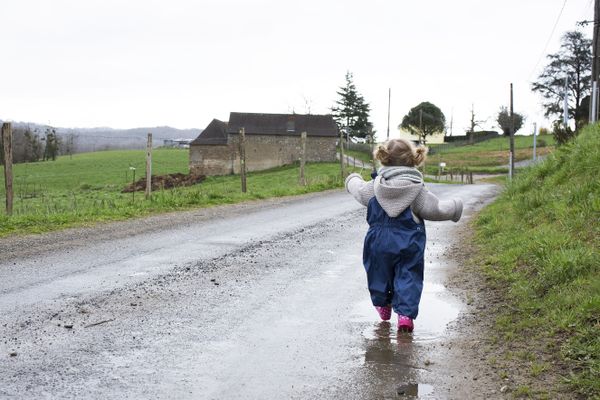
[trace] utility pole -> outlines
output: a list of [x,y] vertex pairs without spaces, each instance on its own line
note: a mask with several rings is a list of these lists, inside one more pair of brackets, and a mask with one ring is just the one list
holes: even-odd
[[476,126],[474,108],[474,104],[472,104],[471,117],[471,125],[469,135],[469,144],[472,145],[474,144],[474,130]]
[[599,81],[600,73],[600,0],[595,0],[594,13],[594,19],[592,43],[592,74],[591,78],[592,82],[592,87],[596,86],[596,91],[592,90],[592,100],[589,105],[596,104],[596,108],[592,107],[592,110],[590,118],[590,122],[596,122],[598,119],[598,93],[597,86]]
[[512,180],[514,173],[514,159],[515,155],[514,150],[514,134],[515,126],[514,122],[513,101],[513,85],[511,82],[510,87],[510,133],[509,142],[510,146],[509,161],[509,179]]
[[592,84],[591,97],[590,112],[589,119],[590,123],[594,123],[597,122],[598,97],[598,82],[593,80]]
[[390,114],[391,96],[391,88],[389,88],[388,93],[388,102],[387,129],[387,140],[389,140],[390,136]]
[[421,107],[419,110],[419,116],[420,134],[419,143],[420,143],[424,142],[423,127],[423,111]]
[[[592,66],[592,82],[596,82],[596,89],[598,85],[600,81],[600,0],[595,0],[594,13],[593,38],[592,51],[593,51]],[[598,107],[595,108],[595,114],[591,117],[595,123],[598,119]],[[597,90],[594,99],[598,105],[598,95]]]
[[563,121],[565,129],[565,130],[568,129],[568,119],[569,121],[568,114],[568,76],[565,76],[565,83],[563,101]]

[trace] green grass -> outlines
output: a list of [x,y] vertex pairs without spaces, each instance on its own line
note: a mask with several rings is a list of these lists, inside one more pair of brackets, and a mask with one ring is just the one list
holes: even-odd
[[[436,173],[440,162],[445,162],[448,169],[454,169],[458,170],[467,168],[473,173],[493,174],[508,173],[506,166],[509,161],[509,140],[505,137],[499,137],[472,145],[458,146],[449,146],[448,144],[432,145],[430,147],[432,151],[427,160],[426,168],[428,173]],[[533,136],[515,136],[515,162],[532,158]],[[538,146],[536,151],[537,155],[547,155],[553,151],[555,143],[554,138],[550,135],[538,136]]]
[[[509,138],[504,136],[502,137],[495,138],[471,145],[459,146],[449,146],[446,144],[433,144],[428,146],[434,151],[438,151],[445,154],[461,153],[459,154],[494,151],[509,151]],[[515,149],[528,149],[533,147],[533,136],[527,136],[515,135]],[[537,148],[539,149],[549,146],[555,146],[555,141],[552,135],[544,135],[540,136],[537,136]]]
[[[472,165],[448,166],[453,164],[446,163],[448,164],[444,169],[441,175],[450,175],[451,173],[454,175],[467,174],[470,172],[476,174],[508,174],[508,168],[503,166],[482,166]],[[426,174],[433,175],[437,175],[439,168],[439,163],[433,163],[431,159],[428,159],[424,166]]]
[[[600,180],[597,171],[600,164],[600,126],[587,127],[574,142],[561,147],[544,162],[519,174],[497,201],[482,212],[476,221],[477,241],[481,246],[481,260],[486,274],[505,294],[504,312],[497,319],[496,328],[500,337],[525,347],[535,353],[553,356],[559,365],[564,365],[563,382],[580,395],[590,399],[600,396],[600,253]],[[537,376],[547,372],[542,360],[531,360],[538,366],[532,369],[532,375]]]
[[[456,146],[449,144],[436,144],[428,145],[431,151],[425,163],[425,173],[432,175],[437,175],[439,162],[446,162],[445,172],[449,173],[450,169],[455,174],[467,171],[478,174],[508,174],[507,166],[509,159],[509,140],[505,137],[499,137],[472,145]],[[533,136],[515,136],[515,162],[532,158]],[[555,139],[550,135],[538,136],[537,155],[546,155],[554,151]],[[354,149],[344,151],[349,155],[370,164],[372,157],[369,151],[362,151]]]
[[[288,166],[260,172],[248,173],[248,193],[241,193],[239,176],[209,177],[199,185],[155,192],[150,200],[145,200],[142,192],[136,193],[134,199],[131,193],[121,193],[122,188],[133,179],[131,166],[136,167],[136,180],[145,173],[145,151],[107,151],[60,157],[54,161],[14,165],[14,185],[15,199],[12,217],[5,216],[4,206],[0,212],[0,237],[16,233],[36,233],[110,220],[120,220],[149,214],[275,197],[294,195],[342,187],[338,163],[315,163],[306,165],[307,186],[298,185],[299,166]],[[160,149],[153,152],[153,175],[159,175],[177,172],[187,173],[188,155],[187,150]],[[0,199],[4,205],[3,173],[0,182]],[[363,171],[367,177],[369,171]]]
[[372,156],[370,152],[366,152],[355,150],[348,150],[344,149],[344,153],[358,160],[371,164],[372,162]]

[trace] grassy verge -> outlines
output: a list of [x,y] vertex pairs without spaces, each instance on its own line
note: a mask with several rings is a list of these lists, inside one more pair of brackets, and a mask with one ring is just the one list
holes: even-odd
[[[506,137],[498,137],[471,145],[457,146],[453,146],[446,144],[435,144],[429,145],[434,152],[441,152],[445,154],[456,153],[473,153],[491,151],[509,151],[509,139]],[[533,145],[533,136],[527,136],[515,135],[515,149],[532,149]],[[555,146],[555,141],[552,135],[543,135],[541,136],[537,136],[537,148],[538,150],[545,147],[551,147]]]
[[[298,166],[289,166],[248,174],[248,193],[241,193],[239,176],[208,177],[202,184],[189,187],[158,191],[147,201],[140,191],[134,195],[120,192],[124,185],[132,180],[132,165],[138,173],[136,179],[144,172],[144,151],[111,151],[76,155],[72,158],[62,157],[55,162],[20,164],[15,166],[15,194],[14,215],[10,217],[0,213],[0,237],[18,233],[39,233],[69,227],[85,225],[101,221],[121,220],[156,213],[276,197],[295,195],[342,187],[338,163],[322,163],[308,164],[306,168],[307,187],[298,184],[299,173]],[[153,153],[153,173],[158,174],[187,171],[187,151],[159,150]],[[4,193],[0,191],[0,198],[4,198]]]
[[[467,171],[478,174],[504,174],[508,173],[507,165],[509,161],[509,143],[508,138],[502,137],[492,139],[472,145],[456,146],[449,144],[437,144],[429,145],[431,152],[425,164],[425,172],[430,175],[437,175],[439,163],[446,162],[446,172],[452,169],[453,174],[459,174]],[[515,136],[515,161],[531,159],[533,151],[533,136]],[[551,135],[538,136],[538,141],[536,153],[541,157],[550,153],[554,150],[555,141]],[[369,152],[355,150],[346,150],[347,155],[370,164],[372,156]]]
[[[496,323],[499,341],[510,348],[519,350],[528,364],[530,381],[534,382],[545,374],[558,372],[563,383],[580,396],[587,398],[600,398],[600,254],[600,180],[596,171],[600,162],[600,127],[594,126],[584,130],[574,143],[561,147],[543,163],[520,174],[497,201],[483,211],[476,222],[477,240],[481,248],[481,260],[485,273],[492,283],[505,294],[503,310]],[[528,391],[514,394],[528,396]],[[506,369],[512,368],[508,359]]]
[[[468,165],[462,164],[461,166],[449,167],[444,167],[443,175],[448,175],[451,173],[454,175],[459,175],[462,173],[468,174],[470,172],[476,174],[508,174],[508,168],[503,166],[486,166]],[[432,160],[428,159],[425,165],[426,174],[433,175],[437,175],[439,168],[437,163],[432,163]]]
[[346,155],[362,161],[365,163],[369,163],[369,165],[372,161],[372,155],[369,153],[361,151],[353,150],[347,150],[345,149],[344,151]]
[[[428,158],[428,173],[433,173],[441,161],[447,164],[447,168],[456,169],[463,169],[467,168],[474,173],[506,173],[508,168],[504,167],[509,161],[509,143],[508,138],[500,137],[472,145],[460,146],[451,147],[445,144],[439,145],[431,145],[432,153]],[[532,158],[533,146],[533,136],[515,136],[515,161],[520,161]],[[553,152],[555,143],[553,137],[548,135],[538,137],[538,145],[536,152],[538,156],[543,156]]]

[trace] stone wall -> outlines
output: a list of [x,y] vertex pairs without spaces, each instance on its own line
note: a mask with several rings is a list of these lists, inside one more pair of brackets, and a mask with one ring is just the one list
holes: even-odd
[[211,175],[223,175],[230,174],[232,170],[232,151],[230,145],[190,145],[189,161],[190,173],[210,176]]
[[[297,162],[301,154],[301,140],[299,136],[269,135],[246,135],[246,164],[248,172],[268,169]],[[228,134],[228,145],[191,145],[190,150],[190,172],[208,175],[225,175],[233,173],[239,173],[240,168],[239,151],[239,134]],[[306,144],[306,162],[334,162],[336,158],[336,147],[337,137],[314,137],[308,136]]]

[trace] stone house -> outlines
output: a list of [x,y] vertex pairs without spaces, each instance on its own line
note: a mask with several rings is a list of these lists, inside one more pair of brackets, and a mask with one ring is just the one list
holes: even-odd
[[301,154],[301,132],[307,132],[306,162],[334,162],[336,158],[336,148],[339,135],[338,129],[331,115],[272,114],[231,112],[228,123],[214,118],[198,137],[190,143],[189,164],[191,173],[207,175],[223,175],[239,173],[240,167],[239,140],[239,129],[244,128],[246,140],[246,167],[249,172],[268,169],[297,162]]

